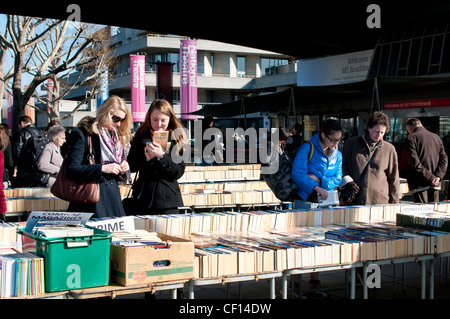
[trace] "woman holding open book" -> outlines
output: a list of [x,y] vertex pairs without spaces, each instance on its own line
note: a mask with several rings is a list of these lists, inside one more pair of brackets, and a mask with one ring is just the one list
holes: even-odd
[[183,206],[181,192],[177,180],[183,176],[186,164],[182,159],[183,151],[187,145],[187,138],[183,127],[180,121],[176,116],[170,103],[163,99],[156,99],[151,105],[146,115],[145,121],[137,130],[128,155],[128,161],[132,172],[138,172],[137,179],[134,183],[132,195],[137,202],[138,210],[135,214],[169,214],[178,213],[178,208]]
[[[324,201],[328,198],[328,193],[338,187],[342,179],[342,154],[338,149],[338,145],[342,138],[342,126],[337,120],[331,119],[327,119],[323,124],[320,132],[313,135],[309,142],[302,145],[296,155],[292,169],[292,176],[294,181],[299,188],[297,194],[298,198],[295,202],[295,208],[314,208],[318,206],[318,196],[321,196]],[[312,157],[308,158],[312,147]]]
[[[341,124],[337,120],[329,119],[323,122],[320,132],[313,135],[309,142],[302,144],[296,155],[292,169],[292,176],[294,181],[299,188],[297,194],[298,198],[294,203],[294,208],[301,209],[306,209],[318,207],[318,195],[325,201],[328,197],[328,193],[338,187],[342,179],[342,155],[338,148],[339,142],[341,141],[343,133]],[[318,272],[312,272],[310,276],[310,289],[314,291],[321,288]],[[318,291],[319,295],[325,295],[325,293]]]
[[[70,133],[70,144],[66,158],[67,163],[66,170],[67,178],[80,181],[99,181],[100,194],[98,203],[90,204],[74,202],[69,203],[68,211],[75,212],[93,212],[95,217],[116,217],[125,216],[120,193],[118,183],[124,179],[129,170],[125,150],[131,139],[131,114],[124,100],[118,96],[112,95],[98,108],[96,119],[93,123],[85,122]],[[92,153],[96,163],[90,164],[88,140],[91,140]]]

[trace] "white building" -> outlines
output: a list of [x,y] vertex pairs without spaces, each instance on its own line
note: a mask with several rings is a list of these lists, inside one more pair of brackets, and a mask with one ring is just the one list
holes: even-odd
[[[207,40],[197,39],[197,60],[198,109],[207,104],[217,104],[229,102],[236,100],[243,96],[249,96],[280,91],[296,84],[297,78],[295,58],[290,56],[268,51],[230,44]],[[179,100],[180,92],[180,69],[179,65],[180,47],[180,40],[186,39],[182,36],[154,34],[146,31],[126,28],[118,28],[116,33],[112,37],[111,43],[118,59],[118,63],[114,73],[110,75],[109,94],[116,94],[122,97],[131,105],[131,90],[130,55],[136,54],[145,55],[146,59],[146,100],[147,108],[156,97],[157,85],[156,62],[173,62],[173,103],[176,113],[180,112]],[[86,92],[82,90],[78,90],[71,93],[67,98],[76,100],[85,96]]]

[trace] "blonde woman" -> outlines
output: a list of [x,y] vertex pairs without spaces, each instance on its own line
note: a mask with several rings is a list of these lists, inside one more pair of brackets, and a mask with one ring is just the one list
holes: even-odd
[[[184,206],[179,186],[177,181],[184,173],[186,164],[180,158],[187,144],[187,139],[182,124],[175,114],[172,107],[168,101],[161,99],[157,99],[151,105],[146,115],[145,121],[138,129],[133,140],[128,157],[131,172],[139,172],[138,177],[133,188],[133,196],[138,202],[139,211],[135,214],[161,214],[178,213],[178,207]],[[166,150],[162,145],[152,140],[156,131],[167,131],[169,134],[169,143]]]
[[[100,185],[100,200],[95,204],[83,204],[71,202],[67,211],[80,212],[94,212],[93,217],[102,217],[125,216],[118,185],[118,182],[124,179],[129,167],[126,157],[125,149],[130,142],[132,121],[130,112],[123,99],[114,95],[106,100],[98,109],[96,119],[92,125],[82,125],[71,132],[70,145],[67,155],[67,177],[74,180],[85,181],[98,181]],[[88,156],[89,151],[87,141],[87,136],[91,137],[93,154],[95,159],[95,165],[89,165]]]

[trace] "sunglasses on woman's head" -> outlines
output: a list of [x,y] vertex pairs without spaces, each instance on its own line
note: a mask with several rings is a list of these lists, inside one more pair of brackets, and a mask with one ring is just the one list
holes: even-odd
[[121,122],[122,122],[127,118],[122,118],[118,116],[114,115],[113,114],[111,118],[112,120],[112,121],[116,123]]

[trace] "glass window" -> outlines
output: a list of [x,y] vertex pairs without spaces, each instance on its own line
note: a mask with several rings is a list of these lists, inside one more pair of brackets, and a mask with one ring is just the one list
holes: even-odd
[[419,38],[418,39],[414,39],[412,43],[410,59],[408,67],[408,71],[407,75],[410,76],[416,76],[417,74],[417,70],[419,57],[420,49],[422,44],[422,40],[423,39]]
[[398,65],[399,56],[400,44],[401,43],[397,42],[392,44],[389,61],[388,71],[388,75],[391,76],[395,76],[397,71]]
[[261,71],[263,76],[278,74],[278,70],[280,66],[289,64],[288,63],[288,59],[267,58],[261,58]]
[[432,43],[433,43],[433,48],[432,48],[430,64],[440,64],[441,59],[441,55],[443,42],[443,35],[437,35],[439,36],[435,36]]
[[[450,53],[450,33],[445,34],[444,43],[443,57],[448,57]],[[443,58],[442,61],[441,69],[441,73],[446,73],[450,72],[450,62],[448,58]]]
[[402,43],[401,42],[401,46],[400,51],[401,49],[399,63],[398,67],[399,69],[403,69],[407,67],[409,53],[411,42],[412,41],[406,41]]
[[319,115],[305,115],[303,118],[304,136],[304,140],[309,140],[313,135],[319,131]]
[[[395,38],[391,36],[385,37],[383,42],[377,45],[371,67],[369,71],[369,77],[381,76],[385,75],[394,76],[416,76],[420,75],[448,73],[450,69],[450,63],[444,57],[448,56],[450,45],[449,33],[443,33],[448,27],[448,25],[437,27],[433,27],[416,30],[414,33],[410,32],[405,33],[403,37],[399,37]],[[395,39],[400,41],[392,41]]]
[[418,73],[417,75],[426,75],[428,74],[428,70],[430,58],[431,49],[432,37],[428,36],[429,37],[424,37],[422,47],[420,53],[420,58],[419,62]]
[[168,53],[167,62],[173,63],[173,72],[180,72],[179,61],[179,53]]
[[245,77],[246,71],[246,57],[242,56],[237,56],[237,73],[239,77]]

